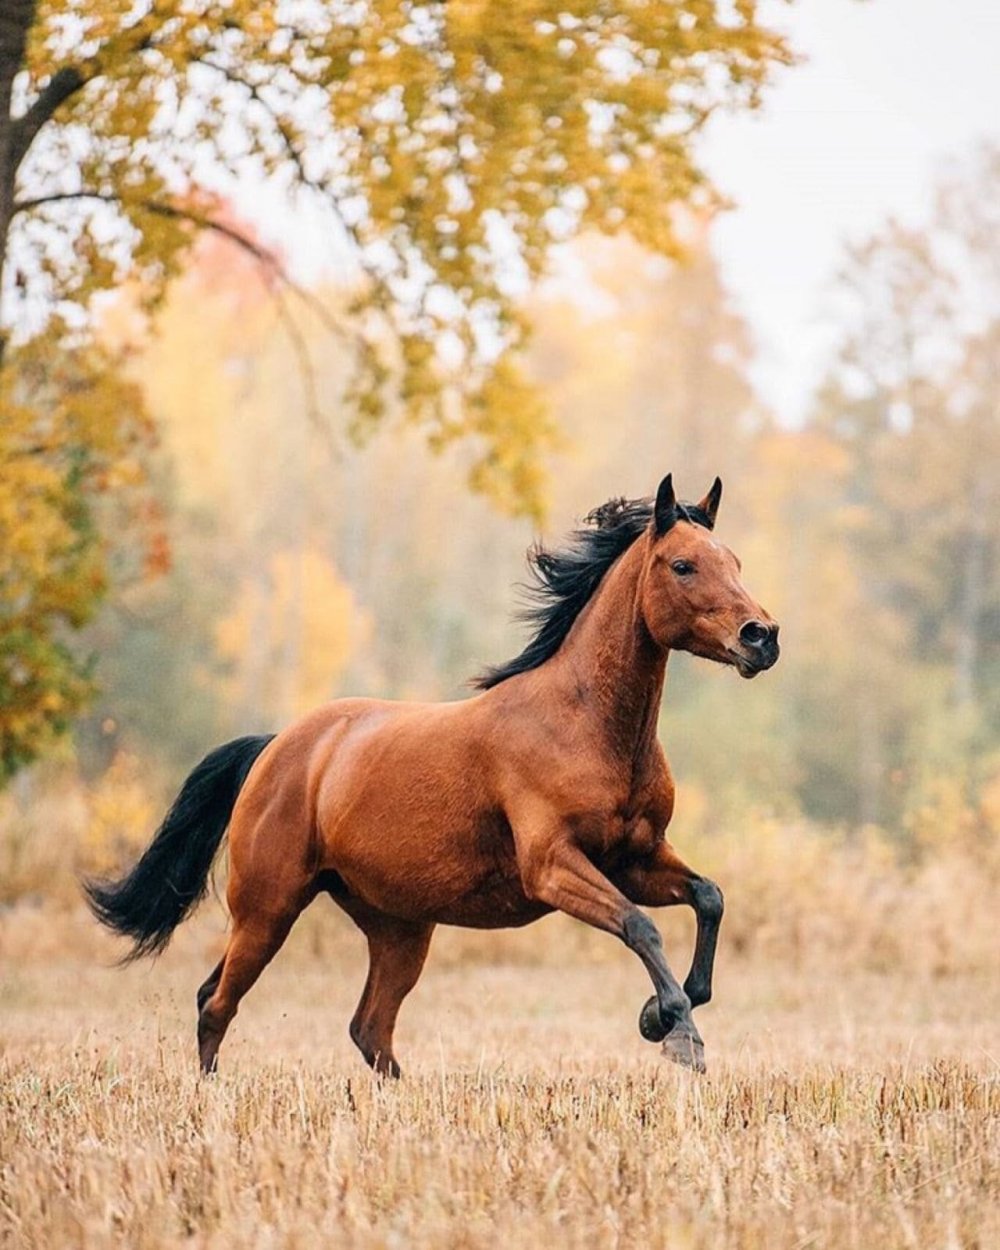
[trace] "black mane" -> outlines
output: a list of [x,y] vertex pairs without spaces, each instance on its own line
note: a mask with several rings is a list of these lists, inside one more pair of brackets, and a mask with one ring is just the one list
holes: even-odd
[[[584,518],[584,527],[573,531],[566,548],[550,551],[538,544],[529,549],[528,562],[534,581],[525,587],[529,602],[520,617],[535,628],[534,636],[520,654],[505,663],[488,669],[473,680],[474,687],[486,690],[515,675],[538,667],[554,655],[568,634],[573,623],[594,593],[607,570],[640,536],[648,526],[653,514],[653,502],[649,499],[628,500],[616,497],[596,508]],[[712,523],[707,514],[696,505],[677,503],[675,517],[712,529]]]

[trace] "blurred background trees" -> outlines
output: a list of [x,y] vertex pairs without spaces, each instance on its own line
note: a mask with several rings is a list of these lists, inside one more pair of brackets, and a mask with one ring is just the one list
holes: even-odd
[[[987,153],[942,183],[939,213],[921,234],[891,225],[847,255],[833,294],[842,335],[807,421],[795,430],[777,425],[753,393],[751,337],[728,301],[708,249],[710,222],[697,217],[680,226],[688,251],[681,262],[657,258],[630,242],[587,237],[565,250],[528,308],[536,330],[527,369],[548,399],[563,445],[551,458],[551,542],[596,503],[615,493],[645,494],[668,467],[693,496],[719,471],[728,487],[719,532],[743,557],[750,586],[783,622],[784,660],[767,679],[750,684],[680,654],[672,658],[661,733],[687,794],[678,818],[707,828],[736,827],[756,811],[847,828],[877,824],[906,846],[945,835],[960,814],[974,822],[1000,776],[998,556],[998,413],[995,296],[975,294],[995,260],[991,233],[953,215],[956,201],[992,202],[996,161]],[[413,428],[387,429],[345,456],[311,422],[292,347],[264,290],[229,260],[225,242],[207,238],[165,304],[158,335],[145,344],[135,365],[161,438],[158,474],[168,486],[172,572],[123,594],[90,630],[105,686],[78,740],[91,759],[123,749],[172,759],[179,772],[203,746],[226,734],[278,726],[309,704],[350,691],[406,698],[464,697],[468,676],[519,646],[515,589],[535,526],[505,518],[466,488],[468,458],[458,446],[432,456]],[[347,373],[318,320],[305,326],[321,394],[336,395]]]
[[[730,306],[708,249],[710,222],[695,216],[679,226],[688,250],[682,262],[656,258],[633,243],[587,237],[566,250],[529,305],[535,332],[528,373],[548,399],[563,445],[552,457],[550,540],[611,493],[643,494],[666,467],[695,495],[718,470],[728,483],[721,533],[743,555],[751,586],[783,621],[785,659],[767,680],[748,685],[682,656],[673,657],[662,732],[681,779],[711,798],[705,820],[736,823],[754,808],[843,826],[882,825],[906,842],[956,805],[974,809],[998,766],[997,380],[990,368],[998,302],[983,287],[996,243],[973,219],[955,217],[956,202],[989,203],[996,162],[986,153],[942,185],[939,214],[920,235],[891,226],[848,254],[834,293],[842,336],[807,422],[798,430],[777,426],[755,396],[749,374],[754,352],[745,326]],[[291,346],[264,289],[227,262],[225,242],[206,239],[136,364],[163,443],[158,453],[170,482],[173,573],[130,592],[105,614],[100,652],[121,657],[140,635],[172,675],[156,698],[176,701],[177,768],[215,736],[281,724],[309,702],[351,691],[398,697],[461,697],[469,674],[518,646],[513,591],[534,526],[505,519],[465,488],[468,458],[458,446],[433,457],[413,428],[386,429],[361,450],[342,456],[311,421]],[[153,745],[140,731],[149,677],[139,660],[110,674],[87,733],[114,719],[113,742],[146,754]],[[322,395],[344,386],[346,363],[327,350],[315,381]],[[149,709],[158,751],[170,749],[156,704]],[[318,319],[304,328],[319,360],[326,333]],[[195,707],[204,717],[197,732],[185,728]]]
[[[128,287],[131,315],[147,324],[202,235],[211,234],[249,257],[267,298],[252,313],[295,349],[272,365],[304,381],[307,407],[331,439],[363,439],[388,421],[417,430],[433,448],[462,444],[465,481],[509,512],[539,519],[546,503],[543,458],[555,439],[555,426],[522,372],[529,329],[523,297],[546,267],[551,247],[590,230],[631,235],[653,253],[674,254],[676,206],[713,202],[693,155],[693,139],[716,107],[753,107],[773,67],[790,59],[783,40],[758,22],[753,2],[722,13],[698,0],[668,6],[524,6],[336,0],[307,6],[272,0],[9,0],[0,13],[0,376],[5,474],[20,503],[6,515],[11,538],[0,635],[0,756],[7,774],[78,713],[90,683],[63,639],[90,617],[108,582],[112,533],[101,530],[94,490],[154,464],[134,455],[127,427],[148,427],[144,393],[110,353],[94,367],[95,327],[109,295]],[[230,198],[283,190],[298,214],[319,214],[340,281],[326,302],[303,289],[251,222],[237,224]],[[261,343],[248,330],[227,369],[252,368]],[[58,374],[64,359],[87,374],[68,401]],[[40,352],[54,361],[51,385],[32,384]],[[308,344],[300,319],[308,313],[324,327]],[[278,553],[273,558],[290,578],[300,556]],[[299,543],[298,504],[284,528]],[[336,355],[336,382],[315,362]],[[327,404],[322,412],[316,373],[323,372]],[[48,538],[14,532],[48,525]],[[218,392],[241,388],[235,373]],[[270,394],[287,409],[280,385]]]
[[18,769],[51,748],[85,706],[93,690],[91,658],[67,639],[68,629],[80,629],[91,619],[112,577],[123,583],[158,572],[164,555],[159,500],[144,487],[143,458],[152,434],[137,384],[115,370],[112,355],[98,343],[56,350],[50,339],[40,338],[23,347],[0,375],[0,787]]
[[897,815],[946,776],[958,787],[974,784],[975,760],[997,763],[1000,662],[1000,566],[1000,250],[996,205],[1000,187],[1000,150],[987,148],[941,182],[929,227],[919,233],[890,222],[878,235],[848,253],[841,280],[843,338],[810,422],[846,456],[852,472],[843,496],[851,521],[842,538],[862,595],[864,642],[851,662],[857,685],[852,707],[853,729],[841,728],[842,740],[850,745],[839,779],[830,776],[829,809],[840,811],[853,793],[858,819],[878,821]]
[[[324,5],[315,25],[282,23],[280,6],[81,4],[67,26],[54,5],[11,4],[0,19],[0,74],[12,87],[0,124],[7,207],[0,385],[0,734],[4,778],[64,740],[63,753],[89,777],[169,786],[220,737],[277,728],[309,706],[347,692],[407,698],[463,697],[469,675],[520,645],[512,610],[526,545],[539,530],[551,541],[610,494],[646,495],[668,468],[694,497],[720,472],[727,483],[719,532],[743,557],[750,586],[781,620],[786,653],[775,673],[752,685],[680,655],[671,660],[662,734],[686,793],[678,818],[689,830],[737,829],[760,812],[852,829],[877,825],[910,850],[958,829],[1000,829],[1000,455],[1000,153],[990,148],[946,174],[923,229],[891,223],[847,252],[831,301],[839,339],[804,423],[780,426],[753,390],[753,338],[728,298],[710,250],[715,204],[691,157],[691,137],[721,100],[747,106],[788,51],[740,5],[733,26],[714,21],[715,5],[675,4],[669,23],[583,4],[571,24],[533,10],[523,29],[493,6],[370,6],[361,30],[350,6]],[[308,291],[262,236],[236,185],[248,172],[325,206],[340,268]],[[12,20],[29,11],[35,23],[16,61]]]
[[694,136],[718,105],[753,106],[773,66],[789,60],[783,39],[758,23],[752,2],[723,13],[697,0],[667,6],[520,6],[507,13],[487,4],[327,3],[307,6],[245,0],[79,0],[72,4],[17,0],[0,21],[0,263],[15,270],[4,291],[1,345],[16,325],[62,305],[90,306],[94,294],[134,277],[146,307],[155,306],[198,232],[212,230],[245,247],[280,285],[285,273],[255,240],[225,220],[218,196],[249,177],[278,184],[328,212],[327,230],[340,241],[351,301],[336,321],[351,370],[352,425],[359,433],[385,415],[390,402],[438,443],[469,436],[479,445],[474,482],[515,509],[538,514],[541,504],[538,458],[548,427],[513,419],[503,397],[528,331],[518,297],[544,270],[552,243],[592,229],[629,234],[655,253],[675,252],[674,207],[713,199],[691,153]]

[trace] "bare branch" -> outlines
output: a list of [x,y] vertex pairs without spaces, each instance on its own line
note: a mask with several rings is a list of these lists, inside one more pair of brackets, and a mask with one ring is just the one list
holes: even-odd
[[355,227],[346,220],[335,197],[328,186],[310,176],[306,170],[303,156],[287,123],[267,99],[259,87],[229,67],[207,57],[200,57],[197,62],[220,74],[229,82],[244,89],[250,96],[267,114],[294,168],[299,183],[323,198],[335,214],[340,225],[355,247],[355,259],[367,278],[382,291],[387,294],[385,281],[365,259],[363,243]]
[[292,315],[282,294],[283,289],[296,296],[317,316],[328,330],[346,337],[360,338],[359,332],[345,322],[340,322],[317,297],[292,279],[274,253],[232,226],[190,209],[155,201],[130,201],[114,194],[95,192],[72,192],[47,195],[15,202],[14,215],[62,202],[87,201],[111,204],[122,208],[133,207],[154,215],[187,222],[197,228],[217,233],[238,247],[254,260],[298,359],[304,385],[309,418],[324,437],[329,449],[336,454],[329,423],[324,420],[318,400],[315,372],[304,335]]
[[27,111],[13,123],[10,156],[12,170],[16,172],[39,130],[53,115],[60,105],[83,87],[88,80],[84,78],[79,68],[66,66],[55,73]]
[[252,99],[262,107],[268,115],[282,141],[288,156],[295,168],[299,181],[309,188],[325,194],[327,190],[308,176],[305,169],[303,157],[298,148],[288,125],[262,94],[260,88],[231,68],[207,57],[199,57],[197,63],[215,71],[220,74],[229,82],[246,90]]
[[155,3],[147,15],[104,43],[93,56],[75,65],[63,66],[53,75],[25,113],[13,122],[10,154],[11,172],[16,171],[42,126],[53,117],[58,108],[90,82],[106,73],[120,60],[152,46],[152,38],[157,28],[164,20]]
[[269,251],[233,227],[190,209],[157,201],[145,200],[130,200],[120,194],[92,191],[60,192],[14,201],[13,216],[62,202],[84,202],[88,201],[115,205],[123,208],[132,207],[157,216],[186,221],[199,228],[220,233],[249,253],[258,261],[277,271],[281,277],[281,267],[276,257]]
[[351,333],[350,326],[340,321],[315,295],[292,278],[274,253],[229,224],[181,206],[150,200],[131,200],[126,197],[112,193],[83,191],[50,194],[16,201],[13,210],[13,216],[62,202],[89,201],[113,205],[123,208],[133,207],[156,216],[187,222],[198,229],[208,230],[224,237],[244,251],[268,271],[269,275],[278,281],[304,303],[331,331],[341,335]]
[[306,339],[287,306],[281,290],[267,284],[267,290],[273,301],[275,309],[296,355],[305,394],[306,413],[309,420],[322,437],[329,453],[336,459],[340,459],[340,453],[333,435],[331,422],[324,418],[318,395],[316,375]]

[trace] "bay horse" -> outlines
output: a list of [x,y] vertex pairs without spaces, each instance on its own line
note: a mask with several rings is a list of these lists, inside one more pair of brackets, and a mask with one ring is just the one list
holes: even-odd
[[[375,1072],[399,1076],[392,1040],[398,1011],[421,974],[436,924],[490,929],[529,924],[555,909],[616,936],[644,963],[655,992],[640,1012],[640,1033],[681,1065],[704,1071],[704,1050],[691,1010],[709,1001],[723,898],[718,886],[686,866],[664,835],[674,806],[674,785],[656,733],[668,653],[679,649],[734,667],[747,679],[776,663],[778,626],[742,586],[739,560],[712,535],[722,490],[719,478],[699,504],[679,503],[669,474],[652,500],[613,500],[592,512],[564,550],[533,549],[536,633],[519,656],[477,678],[480,693],[459,702],[416,704],[354,697],[331,702],[274,736],[244,737],[215,749],[193,770],[142,858],[122,880],[86,883],[90,904],[98,919],[134,942],[127,959],[158,952],[206,892],[211,865],[228,827],[230,935],[225,953],[197,993],[199,1063],[206,1074],[216,1069],[218,1049],[243,997],[284,942],[296,918],[317,895],[327,893],[359,926],[368,940],[370,967],[349,1034]],[[698,919],[693,962],[682,987],[667,965],[659,932],[640,906],[691,905]]]

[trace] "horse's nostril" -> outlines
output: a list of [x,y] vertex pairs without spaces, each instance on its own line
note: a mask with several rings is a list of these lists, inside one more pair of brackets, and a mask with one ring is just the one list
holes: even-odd
[[761,622],[752,620],[743,625],[739,632],[740,640],[745,644],[751,646],[760,646],[771,637],[771,628]]

